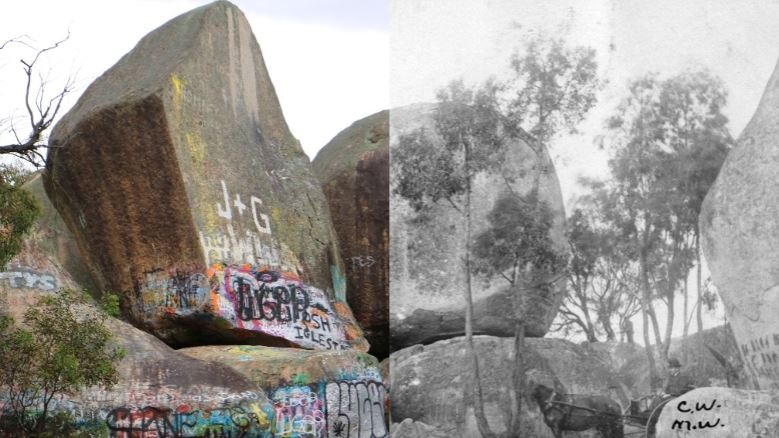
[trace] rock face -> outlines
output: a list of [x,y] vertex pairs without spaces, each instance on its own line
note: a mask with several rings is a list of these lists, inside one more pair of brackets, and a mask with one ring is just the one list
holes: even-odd
[[[390,318],[392,350],[464,334],[464,270],[462,260],[465,242],[462,238],[465,234],[463,217],[447,205],[435,204],[422,218],[398,195],[392,194],[390,220],[392,233],[391,256],[392,260]],[[488,176],[479,176],[474,183],[471,211],[474,237],[486,229],[488,215],[498,198],[507,192],[507,184],[515,194],[526,195],[535,184],[535,164],[541,165],[538,187],[539,198],[547,203],[553,214],[552,238],[560,251],[565,251],[563,202],[558,181],[551,161],[545,149],[539,158],[524,141],[516,140],[507,147],[505,159],[499,172]],[[485,286],[481,280],[473,279],[474,333],[513,337],[515,316],[512,311],[512,293],[508,283],[498,275]],[[543,336],[547,331],[559,307],[564,285],[561,280],[550,290],[536,290],[528,294],[525,327],[528,336]],[[391,148],[397,148],[399,136],[423,126],[428,135],[435,132],[433,117],[436,106],[419,104],[391,110]]]
[[776,177],[779,159],[779,126],[777,122],[779,103],[779,68],[771,77],[755,114],[738,139],[737,144],[730,152],[714,184],[705,199],[699,219],[704,253],[714,282],[722,299],[742,356],[756,386],[762,389],[779,389],[779,319],[775,318],[779,311],[779,215],[779,181]]
[[[464,338],[460,337],[423,346],[419,345],[395,352],[391,356],[392,418],[397,422],[408,418],[429,425],[451,437],[480,437],[473,412],[470,360],[466,355]],[[559,339],[528,338],[525,358],[528,380],[551,387],[557,379],[569,393],[606,395],[626,406],[629,399],[612,375],[612,371],[597,356],[570,342]],[[511,385],[512,367],[507,365],[513,363],[513,339],[477,335],[474,339],[476,352],[480,361],[481,384],[485,402],[485,414],[494,433],[505,432],[513,401],[513,390]],[[523,398],[522,436],[554,437],[544,422],[538,406],[529,396],[529,390],[527,398]],[[583,434],[574,436],[592,436]]]
[[[55,403],[55,410],[68,412],[81,426],[106,425],[113,436],[132,435],[189,437],[224,434],[257,433],[268,429],[273,416],[272,405],[262,389],[252,381],[226,366],[188,357],[172,349],[158,339],[110,316],[105,322],[118,345],[126,350],[127,356],[118,365],[119,381],[112,389],[86,388],[80,394],[59,398]],[[61,288],[78,289],[79,285],[64,266],[76,267],[76,273],[84,266],[77,253],[67,251],[75,240],[44,195],[40,176],[24,187],[36,194],[43,207],[43,215],[26,241],[22,252],[10,262],[7,270],[0,273],[0,314],[13,316],[19,322],[27,308],[36,305],[38,299]]]
[[745,438],[750,437],[779,438],[779,397],[766,392],[711,387],[693,390],[673,400],[664,407],[657,422],[657,438],[675,438],[679,436],[709,438]]
[[341,252],[345,262],[348,296],[348,303],[371,345],[371,353],[380,358],[388,357],[389,351],[389,115],[389,111],[383,111],[360,120],[341,132],[322,149],[312,163],[313,170],[321,182],[328,201]]
[[250,346],[192,347],[180,351],[194,358],[225,364],[250,379],[268,393],[273,403],[274,419],[270,432],[277,437],[327,437],[332,438],[355,437],[381,438],[389,435],[385,412],[387,390],[381,380],[378,361],[368,354],[352,351],[318,351]]
[[122,312],[135,324],[175,346],[233,342],[340,349],[368,347],[346,303],[344,271],[324,195],[299,144],[288,129],[258,45],[242,12],[228,2],[218,1],[179,16],[144,37],[132,51],[90,85],[74,108],[53,129],[45,179],[45,189],[75,236],[98,289],[122,292]]

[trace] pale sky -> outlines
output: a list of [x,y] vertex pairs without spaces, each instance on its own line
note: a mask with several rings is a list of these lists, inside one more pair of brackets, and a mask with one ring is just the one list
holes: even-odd
[[601,77],[609,82],[599,95],[599,103],[581,126],[582,135],[557,138],[553,144],[553,153],[566,202],[579,191],[575,182],[578,175],[600,176],[607,172],[605,155],[593,147],[594,136],[600,133],[603,122],[624,94],[627,80],[652,70],[668,77],[687,69],[707,68],[723,79],[730,94],[725,113],[731,120],[730,127],[734,135],[738,135],[751,117],[779,55],[779,3],[759,0],[690,0],[682,2],[675,0],[541,0],[395,0],[392,5],[391,76],[391,105],[398,106],[421,101],[433,101],[435,91],[454,79],[463,78],[468,84],[476,84],[491,76],[504,77],[508,74],[509,58],[522,39],[539,31],[564,36],[571,43],[591,46],[597,50]]
[[[288,124],[310,158],[336,134],[356,120],[389,107],[389,8],[386,0],[233,0],[247,16],[260,45]],[[134,46],[144,35],[176,16],[210,2],[203,0],[134,0],[112,1],[88,0],[26,0],[4,2],[0,22],[0,42],[26,34],[36,46],[44,47],[62,38],[70,28],[71,37],[62,47],[53,52],[47,72],[51,72],[53,84],[64,79],[71,71],[76,73],[78,87],[65,102],[71,107],[86,87]],[[23,116],[23,76],[18,53],[8,46],[0,55],[0,120],[10,115]],[[9,140],[6,133],[0,140]]]
[[[591,46],[597,50],[600,76],[609,82],[599,95],[599,102],[580,127],[582,134],[561,136],[553,140],[552,151],[567,210],[571,210],[574,198],[584,191],[576,181],[580,175],[604,178],[608,176],[607,155],[594,146],[595,136],[602,133],[603,123],[625,94],[627,80],[654,71],[665,77],[690,69],[707,68],[723,80],[729,93],[728,105],[722,110],[730,120],[731,133],[737,137],[754,112],[779,55],[779,3],[759,0],[651,0],[485,0],[394,0],[391,12],[391,50],[390,99],[392,107],[423,101],[434,101],[435,91],[455,79],[464,79],[467,84],[476,85],[492,75],[504,79],[509,72],[509,58],[523,39],[539,31],[561,36],[571,43]],[[721,303],[720,311],[706,316],[705,326],[722,324]],[[679,335],[682,330],[681,318],[677,317],[674,334]],[[639,340],[641,323],[638,317],[634,322]],[[681,297],[678,297],[677,314],[681,314]],[[665,318],[660,314],[661,325]]]

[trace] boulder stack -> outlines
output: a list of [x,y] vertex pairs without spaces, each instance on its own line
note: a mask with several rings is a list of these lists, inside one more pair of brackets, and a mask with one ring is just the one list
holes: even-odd
[[[391,251],[392,258],[390,318],[392,350],[419,343],[426,343],[462,335],[465,327],[464,270],[462,259],[465,249],[463,216],[444,202],[431,205],[422,217],[414,212],[407,201],[393,192],[390,199]],[[520,139],[514,139],[506,147],[504,161],[494,173],[476,177],[473,188],[471,214],[474,237],[488,227],[487,217],[500,196],[509,192],[523,196],[537,189],[538,198],[546,203],[554,216],[550,236],[561,253],[567,249],[564,235],[565,217],[561,192],[554,168],[546,150],[538,146],[534,149]],[[474,333],[498,336],[513,336],[517,317],[512,310],[512,288],[499,274],[485,281],[473,279]],[[564,292],[564,281],[558,280],[553,287],[533,290],[526,297],[525,329],[528,336],[541,337],[547,332],[556,314]],[[436,105],[418,104],[391,110],[391,148],[400,148],[399,139],[403,134],[422,128],[436,142],[434,119]]]
[[332,139],[318,154],[312,163],[313,170],[321,182],[330,210],[346,269],[348,301],[371,346],[370,352],[381,359],[389,355],[389,136],[389,111],[382,111],[355,122]]
[[52,132],[45,177],[45,190],[75,236],[97,288],[122,293],[122,311],[130,321],[175,346],[236,342],[324,349],[369,348],[347,305],[344,268],[324,195],[297,140],[290,134],[258,45],[243,12],[227,1],[216,1],[175,18],[144,37],[135,48],[87,88],[73,109],[61,119]]
[[[53,403],[53,411],[68,413],[81,427],[106,426],[113,435],[167,433],[177,436],[194,436],[251,433],[258,433],[269,428],[273,415],[272,404],[261,387],[226,365],[192,358],[174,350],[155,337],[115,318],[106,317],[106,326],[113,335],[113,342],[126,351],[126,356],[118,365],[118,382],[113,388],[88,387],[74,395],[60,395]],[[24,243],[24,250],[10,261],[6,271],[0,272],[0,316],[10,316],[20,322],[27,308],[35,306],[40,298],[64,288],[79,290],[81,286],[74,279],[85,265],[77,252],[72,251],[75,240],[43,194],[41,178],[37,176],[23,187],[34,193],[43,208],[43,214]],[[72,276],[66,266],[71,267],[76,274]]]
[[[408,419],[428,425],[450,437],[480,437],[473,409],[474,401],[471,362],[467,352],[464,336],[423,345],[418,345],[394,352],[391,357],[392,417],[396,421]],[[528,381],[532,384],[542,384],[551,387],[561,384],[568,393],[607,395],[626,408],[629,398],[613,375],[612,369],[603,362],[600,355],[562,339],[542,339],[528,338],[524,355]],[[512,410],[516,410],[512,381],[514,339],[488,336],[475,336],[473,340],[479,364],[485,414],[492,431],[498,434],[506,431]],[[543,423],[543,416],[528,390],[522,400],[522,436],[553,437],[551,430]]]

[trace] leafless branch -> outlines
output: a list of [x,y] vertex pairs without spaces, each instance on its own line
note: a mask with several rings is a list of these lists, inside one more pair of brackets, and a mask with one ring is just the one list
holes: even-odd
[[[11,154],[28,162],[37,167],[43,166],[45,160],[39,149],[48,147],[45,143],[45,134],[60,111],[64,98],[72,89],[75,80],[72,76],[68,78],[61,90],[47,100],[45,90],[49,83],[36,69],[38,61],[48,52],[59,47],[70,38],[70,31],[64,38],[45,48],[36,50],[34,57],[30,60],[20,59],[26,78],[24,103],[30,128],[29,134],[21,138],[12,123],[10,130],[17,141],[13,144],[0,145],[0,154]],[[11,43],[18,43],[32,47],[22,40],[20,36],[9,40],[0,45],[0,49]],[[33,94],[32,90],[37,75],[37,89]]]

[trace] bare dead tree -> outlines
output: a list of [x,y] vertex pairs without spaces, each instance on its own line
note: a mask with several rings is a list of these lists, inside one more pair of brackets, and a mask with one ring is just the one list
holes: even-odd
[[58,87],[56,92],[52,94],[46,89],[50,84],[48,78],[39,71],[39,61],[49,52],[59,47],[70,38],[70,31],[64,38],[45,48],[38,49],[27,42],[29,38],[25,36],[15,37],[0,44],[0,50],[11,44],[17,44],[25,46],[34,52],[30,58],[20,60],[25,77],[24,107],[28,126],[24,128],[25,134],[16,127],[12,116],[0,121],[0,127],[6,124],[15,141],[10,144],[0,144],[0,154],[9,154],[19,158],[37,167],[42,167],[46,160],[39,149],[51,147],[47,144],[46,133],[60,111],[65,96],[72,91],[74,84],[74,76],[69,76],[62,87]]

